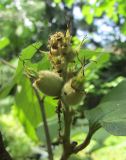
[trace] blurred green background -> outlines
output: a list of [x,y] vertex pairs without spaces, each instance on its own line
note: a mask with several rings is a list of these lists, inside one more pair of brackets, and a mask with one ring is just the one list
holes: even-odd
[[[85,55],[88,61],[97,60],[96,65],[95,63],[87,70],[86,74],[87,76],[85,86],[87,93],[84,105],[82,105],[77,108],[78,112],[73,123],[71,136],[73,140],[75,139],[81,142],[87,130],[87,122],[84,118],[84,108],[90,109],[96,107],[104,95],[105,95],[114,87],[126,77],[126,2],[122,0],[44,0],[0,0],[0,129],[3,134],[5,144],[7,149],[12,156],[14,160],[47,160],[47,151],[45,147],[45,138],[43,128],[43,124],[41,121],[41,115],[36,98],[29,82],[23,73],[23,66],[21,61],[18,62],[18,57],[22,54],[23,59],[31,58],[31,62],[27,62],[27,66],[34,68],[35,70],[46,69],[50,67],[50,65],[37,48],[41,47],[41,50],[45,51],[48,50],[47,43],[49,36],[56,31],[66,31],[68,22],[71,22],[71,30],[73,38],[73,44],[77,47],[85,36],[86,36],[85,42],[80,51],[80,56]],[[89,147],[75,156],[71,157],[71,160],[126,160],[126,138],[110,136],[103,128],[94,137]],[[49,97],[46,97],[45,103],[48,120],[49,128],[51,132],[51,139],[55,143],[57,139],[57,132],[58,128],[57,123],[57,117],[55,112],[56,108],[56,101]],[[53,145],[53,150],[55,154],[55,160],[58,160],[61,153],[61,146],[58,145]],[[35,47],[32,46],[34,42]]]

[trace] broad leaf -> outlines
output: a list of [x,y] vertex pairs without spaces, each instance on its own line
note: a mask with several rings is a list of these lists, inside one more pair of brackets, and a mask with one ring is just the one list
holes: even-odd
[[104,128],[110,133],[114,135],[121,136],[122,136],[126,135],[126,80],[125,80],[118,85],[118,86],[111,90],[109,94],[104,97],[100,104],[96,108],[91,110],[87,110],[85,114],[86,114],[87,119],[89,120],[90,126],[92,126],[98,124],[99,124]]
[[[38,44],[37,42],[35,43],[31,45],[30,45],[24,49],[23,50],[21,53],[20,58],[18,62],[18,66],[16,70],[16,72],[11,81],[4,87],[0,90],[0,99],[6,97],[9,93],[10,91],[14,86],[15,85],[19,82],[22,77],[23,73],[24,75],[24,70],[23,61],[27,62],[30,61],[30,60],[34,55],[35,54],[37,49],[35,48],[40,48],[42,44],[42,43],[39,42]],[[33,66],[37,66],[36,68],[40,70],[40,69],[44,68],[42,69],[47,69],[49,67],[49,63],[47,59],[47,55],[45,55],[41,61],[42,62],[40,62],[36,64],[32,64],[34,65],[30,67],[33,67],[34,70],[35,67]]]
[[[18,86],[18,90],[15,98],[16,102],[16,106],[20,108],[24,113],[27,118],[31,123],[34,126],[32,127],[37,127],[37,126],[41,121],[41,114],[39,105],[36,97],[31,84],[29,80],[24,76],[23,75],[20,81],[20,86]],[[33,118],[34,117],[36,118]]]
[[[27,77],[23,76],[22,77],[20,80],[20,86],[18,88],[18,93],[17,93],[15,98],[16,102],[16,105],[23,114],[23,119],[27,119],[25,120],[28,121],[29,124],[31,124],[30,128],[35,131],[39,124],[42,123],[42,117],[40,107],[38,103],[38,101],[35,94],[31,83]],[[46,97],[45,100],[44,107],[45,105],[46,116],[47,118],[51,118],[51,117],[55,116],[55,112],[57,104],[57,101],[50,97]],[[26,124],[24,125],[26,132],[28,129],[26,128],[30,126]],[[22,118],[21,121],[22,123]],[[28,131],[27,133],[29,134]]]
[[[58,126],[59,128],[58,124],[58,120],[56,116],[53,117],[49,119],[48,119],[47,123],[48,121],[48,126],[50,135],[51,141],[57,140],[58,136],[57,138],[58,132]],[[39,127],[36,128],[37,135],[42,142],[45,143],[46,143],[46,139],[45,134],[44,127],[43,123],[39,123],[41,124],[37,126]]]
[[[36,52],[37,49],[35,48],[40,48],[42,44],[39,42],[40,43],[35,43],[31,45],[30,45],[26,48],[22,50],[18,63],[18,65],[15,76],[17,79],[17,80],[21,80],[20,79],[23,73],[24,67],[24,65],[27,65],[27,61],[28,63],[32,57],[33,57]],[[26,63],[26,64],[22,64],[25,63]]]
[[[48,60],[48,55],[45,53],[39,53],[37,49],[39,49],[40,48],[42,44],[40,43],[34,43],[23,50],[20,56],[16,73],[14,78],[16,79],[16,83],[18,86],[18,91],[15,98],[16,102],[16,105],[19,111],[19,113],[23,113],[21,115],[23,115],[23,119],[22,117],[20,119],[23,125],[29,136],[35,139],[35,137],[34,133],[39,124],[42,123],[42,117],[39,104],[35,94],[31,83],[27,76],[26,77],[24,73],[25,71],[27,75],[27,69],[30,69],[36,71],[36,72],[40,70],[46,70],[50,68],[50,64]],[[45,105],[46,114],[47,118],[49,118],[55,116],[55,108],[57,104],[57,101],[52,98],[46,96],[44,105]],[[38,59],[38,55],[35,54],[45,54],[41,56],[39,55],[40,60],[36,59],[36,56]],[[29,127],[33,134],[32,135],[29,131],[28,133]],[[23,123],[26,122],[28,123]]]
[[104,122],[104,119],[101,123],[104,128],[110,133],[117,136],[126,136],[126,116],[125,119],[121,119],[123,120],[119,119],[110,121],[109,120],[105,120]]

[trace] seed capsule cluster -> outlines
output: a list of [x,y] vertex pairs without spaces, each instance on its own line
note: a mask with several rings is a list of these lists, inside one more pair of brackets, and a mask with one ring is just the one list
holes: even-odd
[[49,39],[48,44],[50,50],[49,54],[49,58],[52,64],[54,70],[59,73],[62,74],[64,74],[67,69],[67,66],[69,62],[73,61],[74,57],[75,56],[74,51],[71,44],[71,36],[69,31],[68,29],[66,33],[61,32],[57,32],[53,35],[51,35]]
[[[75,67],[74,60],[76,56],[76,52],[73,48],[71,42],[71,37],[69,29],[68,31],[67,29],[66,33],[60,32],[56,32],[55,34],[51,35],[48,42],[49,52],[49,59],[51,63],[53,68],[52,71],[40,71],[37,78],[34,83],[35,86],[46,95],[51,96],[61,97],[64,102],[68,105],[76,105],[82,101],[85,95],[84,92],[84,77],[80,68],[79,72]],[[73,66],[74,69],[69,68],[69,66]]]

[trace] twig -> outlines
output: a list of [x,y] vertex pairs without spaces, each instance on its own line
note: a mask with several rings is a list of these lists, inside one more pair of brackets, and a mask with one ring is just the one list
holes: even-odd
[[73,153],[77,153],[82,150],[86,148],[89,144],[93,135],[100,127],[99,123],[97,126],[93,125],[95,126],[89,127],[89,129],[88,133],[84,141],[79,145],[74,148]]
[[87,147],[90,142],[91,139],[93,134],[89,131],[87,135],[85,140],[82,142],[84,143],[82,143],[75,148],[73,152],[73,153],[77,153]]
[[44,128],[46,139],[48,152],[48,156],[49,160],[53,160],[53,154],[51,146],[51,141],[50,137],[49,130],[47,122],[45,110],[44,105],[44,98],[41,99],[41,98],[36,88],[34,87],[33,87],[38,100],[40,107],[42,117],[44,126]]
[[15,70],[16,68],[7,61],[2,58],[0,58],[0,62],[6,65]]

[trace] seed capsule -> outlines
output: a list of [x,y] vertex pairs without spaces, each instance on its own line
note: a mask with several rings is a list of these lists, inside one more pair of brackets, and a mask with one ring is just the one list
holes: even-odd
[[49,96],[60,96],[60,94],[63,84],[63,80],[57,73],[49,71],[40,71],[39,74],[38,78],[39,77],[36,81],[35,81],[33,85],[35,85],[40,91]]
[[72,85],[72,79],[70,79],[64,86],[62,90],[62,97],[64,101],[67,105],[77,105],[78,104],[83,100],[84,96],[84,92],[82,91],[75,90],[74,87],[73,89],[71,83]]

